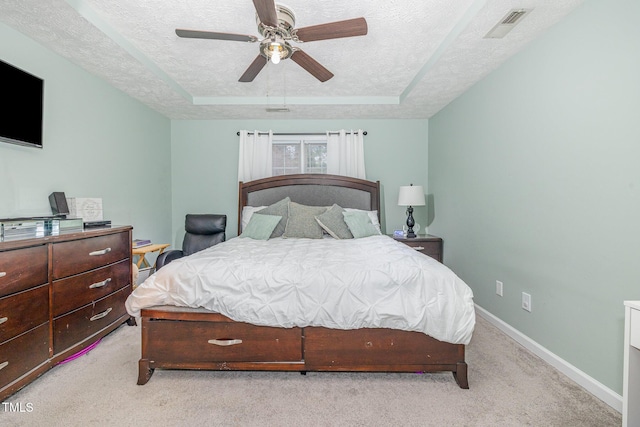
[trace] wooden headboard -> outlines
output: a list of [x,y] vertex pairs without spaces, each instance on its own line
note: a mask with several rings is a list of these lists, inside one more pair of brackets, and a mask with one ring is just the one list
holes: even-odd
[[344,176],[321,174],[297,174],[276,176],[248,182],[239,182],[239,189],[238,235],[241,233],[241,219],[244,206],[268,206],[288,196],[293,202],[313,206],[330,206],[335,203],[342,207],[377,211],[380,218],[380,183]]

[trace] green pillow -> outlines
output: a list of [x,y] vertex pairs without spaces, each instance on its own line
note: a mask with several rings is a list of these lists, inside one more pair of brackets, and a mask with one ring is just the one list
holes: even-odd
[[342,213],[345,221],[351,233],[353,234],[354,238],[361,238],[380,234],[372,222],[367,212],[359,212],[355,211],[349,212],[346,211]]
[[323,213],[328,209],[326,207],[308,206],[293,202],[289,202],[289,214],[284,234],[283,235],[284,238],[305,238],[322,239],[322,229],[314,217]]
[[240,235],[240,237],[246,237],[258,240],[268,240],[281,219],[281,216],[273,215],[267,215],[254,213],[251,218],[247,226]]
[[270,237],[273,238],[282,236],[284,232],[287,223],[288,213],[288,205],[290,201],[289,196],[263,209],[254,212],[266,215],[274,215],[282,217],[279,222],[273,231]]
[[353,235],[350,231],[346,223],[343,215],[344,209],[335,203],[332,207],[322,214],[315,217],[315,218],[318,223],[328,234],[337,239],[352,239]]

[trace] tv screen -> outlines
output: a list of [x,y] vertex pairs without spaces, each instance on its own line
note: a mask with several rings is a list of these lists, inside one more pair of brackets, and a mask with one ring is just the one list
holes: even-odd
[[43,80],[0,60],[0,101],[4,105],[0,114],[0,141],[34,147],[42,148],[43,112]]

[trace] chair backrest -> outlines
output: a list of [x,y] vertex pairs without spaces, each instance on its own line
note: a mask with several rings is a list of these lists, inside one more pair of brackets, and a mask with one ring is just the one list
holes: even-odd
[[226,237],[225,231],[226,227],[227,216],[218,214],[187,214],[185,220],[185,234],[183,242],[183,252],[185,257],[219,243],[225,241]]

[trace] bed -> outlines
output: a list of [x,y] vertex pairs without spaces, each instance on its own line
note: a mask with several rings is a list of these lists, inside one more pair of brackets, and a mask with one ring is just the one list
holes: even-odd
[[[126,305],[130,315],[140,318],[142,330],[142,354],[139,363],[138,385],[147,384],[155,369],[245,370],[294,371],[429,372],[451,371],[460,388],[468,389],[465,347],[471,336],[475,322],[471,290],[444,265],[378,232],[360,238],[340,239],[324,235],[319,239],[272,237],[257,241],[247,237],[250,222],[246,214],[287,201],[290,212],[288,226],[295,222],[294,209],[335,208],[352,211],[359,218],[366,216],[375,228],[380,214],[380,183],[335,175],[302,174],[273,177],[239,184],[238,237],[167,265],[150,277],[131,294]],[[397,313],[399,307],[408,313]]]

